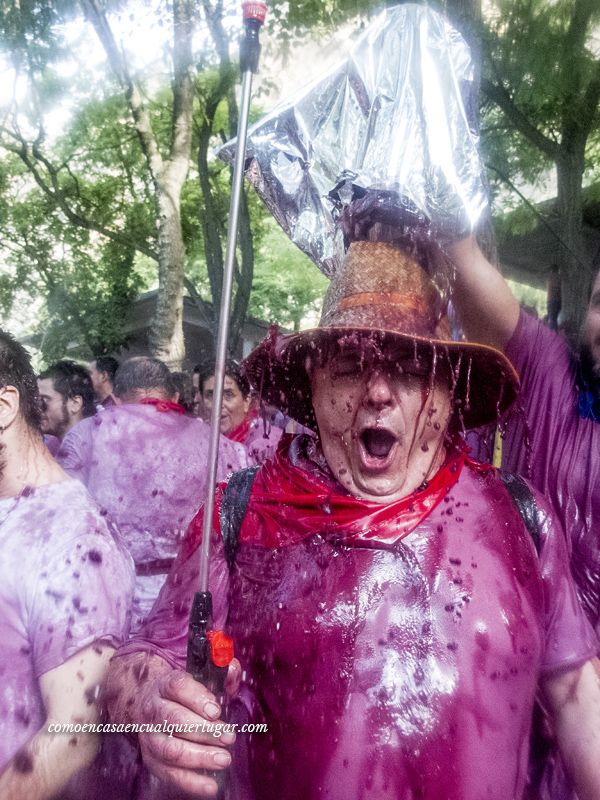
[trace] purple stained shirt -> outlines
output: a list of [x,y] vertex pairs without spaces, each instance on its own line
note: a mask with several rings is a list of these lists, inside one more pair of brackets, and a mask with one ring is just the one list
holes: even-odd
[[[566,342],[539,321],[522,312],[517,327],[505,351],[521,376],[522,398],[530,435],[532,483],[549,498],[556,510],[571,545],[571,567],[581,601],[590,620],[600,635],[600,424],[580,417],[578,411],[579,394],[574,363]],[[526,475],[528,454],[524,436],[525,428],[522,420],[516,418],[503,445],[503,464],[507,469]]]
[[52,456],[56,457],[61,445],[61,440],[55,436],[47,434],[43,436],[44,443]]
[[265,461],[273,457],[277,449],[278,444],[284,432],[282,428],[265,420],[260,416],[252,421],[248,434],[244,442],[248,455],[249,463],[253,465],[261,464]]
[[[63,441],[57,459],[66,471],[83,482],[103,511],[107,513],[118,529],[133,557],[137,573],[133,612],[132,631],[136,630],[154,602],[189,523],[205,498],[210,427],[204,421],[170,411],[159,411],[152,405],[125,404],[106,408],[95,416],[82,421],[69,432]],[[247,466],[247,457],[243,446],[220,436],[217,479],[222,480],[232,472]]]
[[[269,732],[237,736],[233,773],[237,800],[417,800],[520,800],[524,791],[532,710],[540,676],[575,667],[597,654],[597,640],[579,605],[569,571],[564,535],[545,500],[536,493],[542,544],[540,556],[496,472],[480,475],[466,467],[452,491],[394,551],[388,549],[340,546],[318,533],[299,543],[274,550],[242,543],[231,577],[224,561],[222,543],[217,539],[211,565],[210,588],[213,593],[216,628],[223,624],[232,636],[246,677],[239,702],[232,702],[235,718],[267,723]],[[173,666],[184,668],[190,603],[198,580],[197,519],[143,630],[119,652],[119,656],[146,650],[160,655]],[[155,785],[139,797],[167,797]]]
[[134,579],[131,558],[119,543],[86,490],[78,481],[67,479],[61,482],[25,489],[18,496],[0,500],[0,697],[0,773],[14,755],[39,729],[46,717],[38,683],[40,676],[61,665],[83,648],[97,641],[105,641],[116,647],[128,636]]

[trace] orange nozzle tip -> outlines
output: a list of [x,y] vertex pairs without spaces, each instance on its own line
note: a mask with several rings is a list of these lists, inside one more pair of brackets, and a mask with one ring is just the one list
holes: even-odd
[[230,664],[234,657],[234,644],[233,639],[222,631],[210,631],[206,634],[210,644],[211,653],[211,657],[214,664],[219,667],[226,667]]
[[267,7],[266,3],[259,0],[248,0],[242,3],[243,15],[244,21],[251,20],[255,20],[261,24],[263,24],[267,13]]

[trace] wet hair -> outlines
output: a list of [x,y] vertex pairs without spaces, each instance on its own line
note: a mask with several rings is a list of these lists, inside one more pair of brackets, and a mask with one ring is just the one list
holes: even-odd
[[52,380],[55,391],[62,395],[64,400],[82,397],[82,414],[84,418],[94,415],[96,411],[95,395],[89,371],[84,367],[71,360],[61,360],[50,366],[39,374],[38,378],[41,380],[48,379]]
[[125,360],[119,367],[115,376],[113,391],[117,396],[122,397],[134,394],[140,390],[161,390],[171,398],[175,395],[177,388],[170,371],[164,362],[156,358],[150,357],[135,357]]
[[119,366],[119,362],[113,356],[99,356],[94,358],[97,372],[105,372],[112,384],[114,382],[115,376]]
[[[240,364],[233,359],[227,359],[225,367],[225,375],[235,381],[244,399],[248,397],[251,389],[249,381],[243,373]],[[202,394],[203,386],[205,381],[214,376],[215,372],[215,364],[211,361],[199,366],[198,372],[199,376],[199,387]]]
[[19,407],[21,416],[29,428],[37,432],[40,430],[41,411],[36,377],[30,362],[30,357],[25,348],[8,333],[0,328],[0,387],[12,386],[19,391]]

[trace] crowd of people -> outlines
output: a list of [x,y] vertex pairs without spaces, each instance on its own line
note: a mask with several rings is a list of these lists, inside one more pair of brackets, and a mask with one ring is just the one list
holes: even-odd
[[[209,426],[203,417],[210,405],[209,394],[183,398],[182,380],[157,359],[141,357],[119,361],[107,355],[96,358],[87,366],[64,359],[34,375],[26,350],[5,331],[0,335],[1,451],[0,527],[2,535],[2,580],[0,621],[3,637],[2,656],[0,798],[64,797],[109,797],[102,783],[110,783],[109,771],[116,763],[124,770],[133,768],[124,741],[110,757],[101,756],[94,771],[80,771],[94,757],[102,739],[96,735],[51,736],[46,729],[53,721],[89,723],[99,720],[98,696],[112,652],[140,628],[172,564],[185,531],[205,495]],[[260,417],[238,365],[231,360],[218,457],[218,480],[271,455],[282,432],[267,415]],[[213,379],[210,365],[202,365],[203,385]],[[73,787],[69,780],[76,772],[80,776]],[[124,776],[116,782],[124,789]],[[252,446],[246,444],[251,429]]]
[[[523,313],[499,274],[485,259],[472,238],[453,245],[459,312],[471,341],[452,341],[437,288],[418,259],[395,244],[365,241],[351,243],[342,271],[332,281],[318,329],[266,339],[243,363],[227,362],[224,386],[211,578],[215,621],[234,637],[237,659],[231,664],[226,707],[185,672],[189,611],[197,584],[207,456],[214,369],[202,364],[186,379],[153,357],[97,358],[87,367],[64,359],[34,376],[26,350],[7,333],[0,335],[1,546],[0,623],[3,634],[0,699],[0,798],[217,796],[215,773],[228,767],[231,798],[424,798],[472,798],[600,798],[600,671],[598,667],[600,548],[595,521],[597,419],[580,400],[587,392],[598,398],[598,284],[594,288],[582,335],[582,356],[573,356],[559,335]],[[531,430],[531,485],[518,476],[526,459],[519,425],[509,431],[503,450],[510,472],[473,460],[460,432],[497,421],[521,392]],[[228,505],[226,480],[234,472],[247,484],[246,507],[235,509],[239,521],[233,559],[218,531]],[[136,736],[102,738],[81,726],[109,719],[117,725],[142,726]],[[261,733],[221,732],[228,724],[264,723]],[[161,722],[188,724],[189,730],[143,732]],[[80,725],[72,735],[50,733],[52,723]],[[251,387],[260,387],[264,414]]]

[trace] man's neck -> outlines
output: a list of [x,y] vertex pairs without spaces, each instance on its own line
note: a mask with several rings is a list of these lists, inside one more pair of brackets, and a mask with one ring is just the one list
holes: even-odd
[[163,389],[159,388],[154,388],[150,389],[137,389],[132,391],[121,397],[121,401],[126,404],[139,403],[143,400],[151,398],[163,401],[172,401],[174,398]]
[[98,402],[102,405],[105,401],[113,396],[113,388],[111,383],[107,385],[102,387],[102,391],[96,395],[99,398]]
[[4,465],[0,479],[0,498],[15,497],[27,486],[40,486],[64,480],[67,476],[60,466],[55,462],[39,435],[28,430],[18,431],[8,438],[3,449],[0,453],[0,459]]
[[76,416],[70,417],[66,428],[58,438],[62,442],[66,436],[75,426],[81,422],[84,418],[79,412]]

